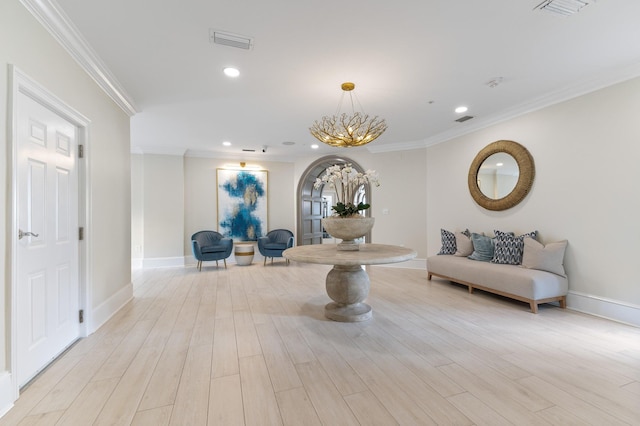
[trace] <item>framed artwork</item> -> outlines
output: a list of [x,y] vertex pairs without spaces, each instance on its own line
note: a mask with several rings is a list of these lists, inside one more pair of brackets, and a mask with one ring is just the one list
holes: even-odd
[[239,170],[217,169],[217,182],[218,232],[236,241],[256,241],[258,237],[265,235],[267,231],[267,217],[268,172],[264,170]]

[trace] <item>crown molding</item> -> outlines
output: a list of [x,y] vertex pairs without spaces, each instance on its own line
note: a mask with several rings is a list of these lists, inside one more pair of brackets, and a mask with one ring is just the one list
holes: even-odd
[[84,38],[68,17],[54,0],[20,0],[21,3],[71,56],[94,80],[117,105],[130,116],[137,114],[137,109],[132,99]]
[[474,119],[472,123],[461,123],[462,128],[446,131],[423,140],[423,146],[430,146],[449,141],[454,138],[462,136],[541,109],[573,99],[640,76],[640,61],[629,66],[617,68],[588,79],[580,81],[575,84],[524,103],[517,105],[502,112],[482,119]]

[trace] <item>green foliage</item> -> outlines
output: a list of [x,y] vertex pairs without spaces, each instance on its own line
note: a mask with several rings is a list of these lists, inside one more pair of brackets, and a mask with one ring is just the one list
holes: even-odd
[[335,206],[331,206],[337,216],[342,217],[348,217],[353,216],[358,214],[358,212],[370,208],[371,205],[360,202],[357,206],[352,203],[347,203],[346,206],[343,202],[338,202]]

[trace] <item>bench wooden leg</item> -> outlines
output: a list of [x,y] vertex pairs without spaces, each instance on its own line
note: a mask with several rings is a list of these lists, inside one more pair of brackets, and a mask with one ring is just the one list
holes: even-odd
[[472,286],[468,286],[468,291],[471,295],[473,293],[474,289]]
[[559,301],[559,306],[564,309],[566,309],[566,297],[563,296]]
[[537,314],[538,312],[538,305],[535,301],[531,301],[530,303],[531,311],[532,313]]
[[428,280],[430,281],[432,278],[432,274],[430,273],[428,273]]

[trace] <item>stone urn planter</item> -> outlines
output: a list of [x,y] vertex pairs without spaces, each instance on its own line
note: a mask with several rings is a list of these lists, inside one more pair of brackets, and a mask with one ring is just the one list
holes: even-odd
[[322,224],[324,228],[332,237],[344,240],[336,246],[338,251],[355,251],[359,250],[359,245],[354,240],[362,237],[371,231],[376,218],[360,216],[358,217],[328,217],[322,219]]

